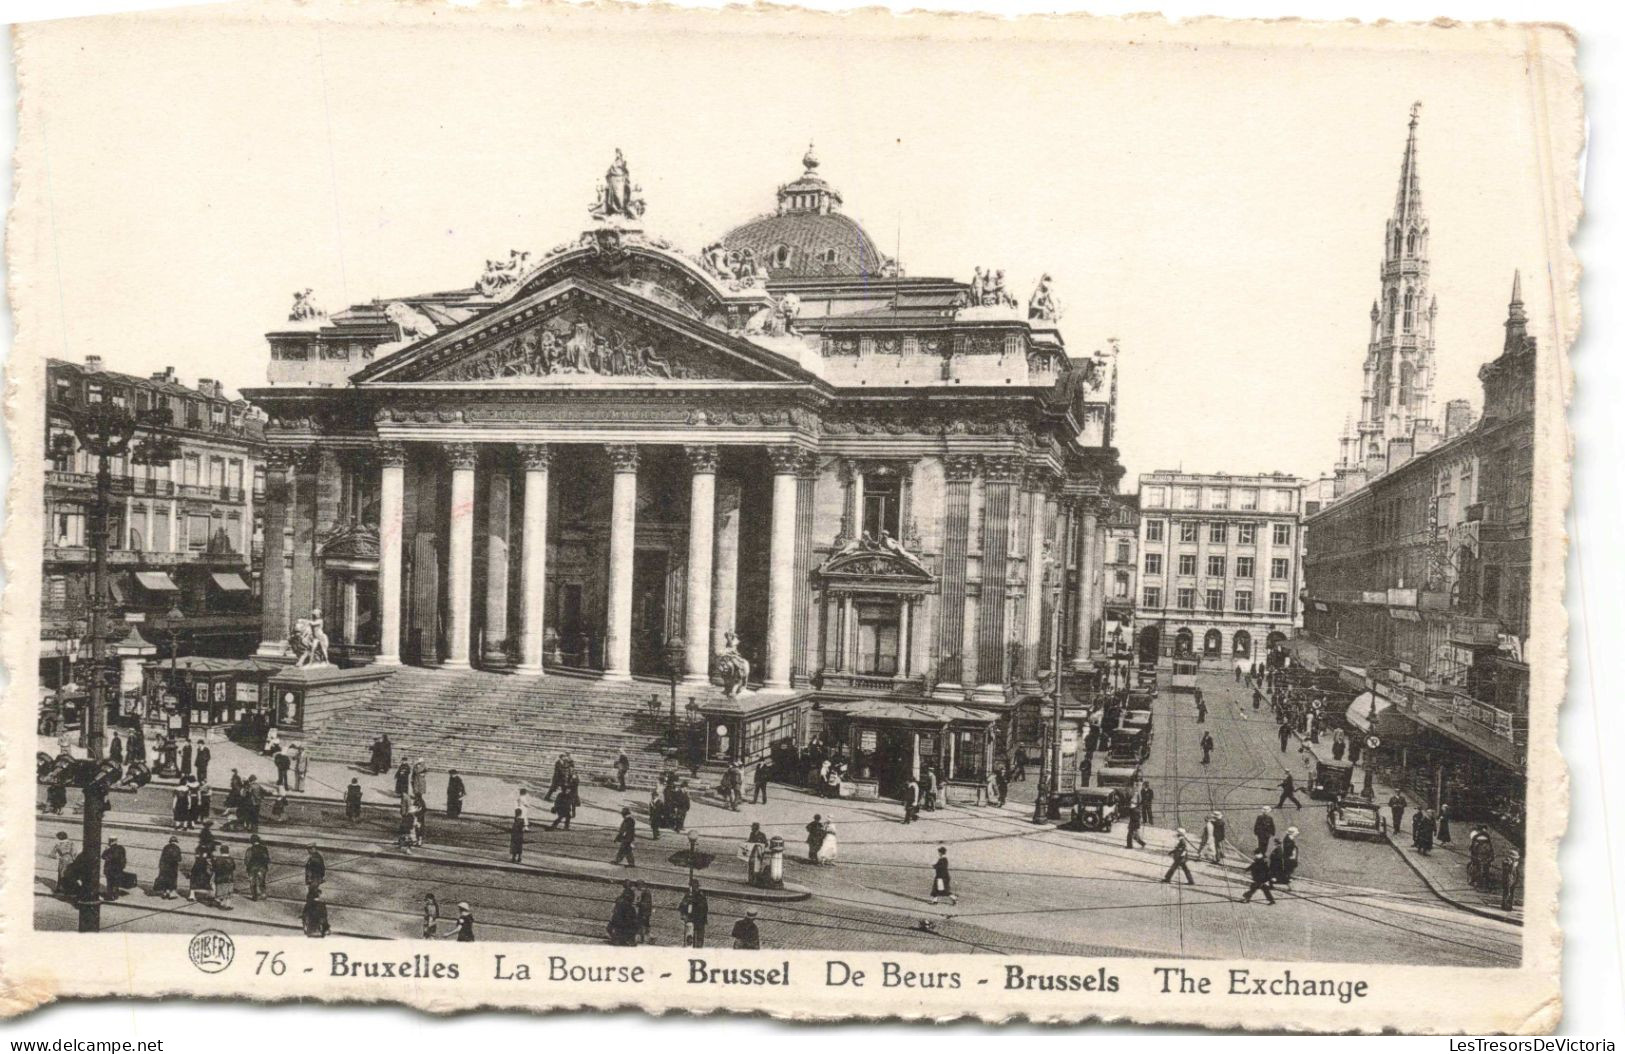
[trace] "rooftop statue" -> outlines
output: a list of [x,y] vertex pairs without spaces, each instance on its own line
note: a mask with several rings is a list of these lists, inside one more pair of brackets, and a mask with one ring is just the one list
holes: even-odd
[[1052,292],[1050,275],[1044,274],[1040,279],[1029,301],[1028,312],[1029,320],[1052,322],[1058,321],[1059,309]]
[[624,220],[635,221],[640,219],[644,211],[644,201],[638,196],[641,189],[632,183],[627,163],[621,150],[617,147],[614,159],[606,172],[597,202],[590,211],[593,218],[602,221],[611,221],[618,217]]
[[325,317],[326,313],[316,305],[312,297],[312,289],[308,287],[303,290],[294,292],[294,301],[288,316],[289,321],[309,321]]

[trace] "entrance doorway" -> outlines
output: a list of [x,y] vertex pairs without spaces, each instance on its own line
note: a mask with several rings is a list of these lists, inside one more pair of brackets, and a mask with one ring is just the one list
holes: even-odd
[[1203,652],[1205,657],[1216,658],[1222,654],[1222,633],[1216,629],[1210,629],[1205,633],[1204,638]]
[[631,661],[633,672],[648,675],[663,676],[668,672],[663,651],[667,638],[668,590],[668,574],[669,552],[663,549],[637,549],[634,556]]
[[1233,656],[1240,659],[1250,659],[1252,652],[1252,647],[1249,633],[1242,629],[1234,635],[1232,648]]
[[877,744],[872,763],[880,796],[901,800],[913,771],[913,733],[905,729],[882,729],[878,730]]
[[1159,658],[1160,650],[1160,633],[1156,626],[1146,626],[1139,635],[1139,662],[1147,664],[1155,664]]
[[1181,628],[1175,634],[1174,657],[1189,657],[1193,654],[1194,640],[1192,631],[1188,628]]

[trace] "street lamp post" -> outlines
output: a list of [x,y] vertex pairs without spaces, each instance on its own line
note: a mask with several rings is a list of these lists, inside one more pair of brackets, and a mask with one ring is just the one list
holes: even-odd
[[685,643],[681,635],[675,635],[667,640],[664,650],[664,655],[668,669],[670,702],[669,737],[671,746],[675,749],[678,744],[677,687],[686,652]]
[[692,829],[686,832],[688,842],[688,881],[691,889],[695,878],[696,857],[699,837]]
[[100,859],[102,847],[102,820],[106,791],[100,769],[104,750],[107,627],[108,559],[113,458],[128,454],[136,464],[166,464],[179,455],[179,445],[173,438],[150,434],[137,441],[137,428],[157,429],[167,424],[167,416],[160,410],[136,415],[121,407],[95,403],[73,418],[74,436],[58,435],[53,442],[52,453],[58,457],[72,456],[76,445],[98,459],[90,526],[93,555],[93,584],[89,603],[91,664],[90,695],[83,728],[93,771],[84,788],[82,844],[90,862],[79,907],[79,932],[100,931]]

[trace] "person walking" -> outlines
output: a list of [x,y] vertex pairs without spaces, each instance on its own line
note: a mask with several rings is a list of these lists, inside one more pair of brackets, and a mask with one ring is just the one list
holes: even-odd
[[1291,723],[1284,719],[1278,724],[1278,736],[1281,754],[1286,752],[1291,733]]
[[1028,755],[1025,746],[1018,746],[1015,751],[1014,758],[1015,770],[1012,778],[1014,782],[1025,782],[1027,778]]
[[621,813],[622,817],[616,836],[618,847],[613,863],[636,868],[634,849],[636,838],[636,825],[630,808],[623,808]]
[[357,778],[353,777],[345,792],[345,814],[347,821],[353,824],[360,820],[362,809],[362,790]]
[[427,826],[428,808],[426,800],[422,794],[414,794],[412,806],[414,845],[420,847],[424,844],[427,834]]
[[1348,746],[1348,739],[1343,729],[1339,728],[1333,732],[1332,747],[1333,761],[1342,761]]
[[1298,828],[1290,825],[1281,841],[1282,861],[1282,875],[1281,882],[1289,887],[1299,863]]
[[939,897],[947,897],[952,905],[957,906],[957,896],[952,889],[950,869],[946,846],[938,846],[937,858],[933,866],[933,879],[931,889],[930,902],[934,905],[939,902]]
[[1270,874],[1270,868],[1262,847],[1254,856],[1248,867],[1251,883],[1240,899],[1245,903],[1251,902],[1252,896],[1256,893],[1262,893],[1266,902],[1271,905],[1275,904]]
[[421,756],[413,761],[411,776],[411,789],[414,796],[426,797],[427,791],[427,785],[428,765],[426,759]]
[[292,762],[288,752],[278,752],[274,757],[273,762],[277,773],[276,786],[285,789],[289,789],[289,774]]
[[439,918],[440,910],[437,898],[431,891],[424,895],[422,922],[420,934],[423,939],[436,939],[440,936],[439,931]]
[[637,935],[636,940],[639,945],[650,943],[650,934],[652,925],[653,903],[651,890],[641,880],[634,883],[637,894],[636,910],[637,914]]
[[191,825],[190,820],[190,805],[188,788],[183,783],[175,788],[173,796],[172,813],[175,830],[189,830]]
[[1198,690],[1195,696],[1195,700],[1197,711],[1197,724],[1205,724],[1208,711],[1203,694]]
[[1149,781],[1142,784],[1139,796],[1139,801],[1141,816],[1142,824],[1154,824],[1153,813],[1153,804],[1154,794]]
[[1125,814],[1127,822],[1125,841],[1125,848],[1133,848],[1136,843],[1142,848],[1146,848],[1146,844],[1140,832],[1142,820],[1140,809],[1137,803],[1131,800],[1127,805]]
[[627,788],[627,775],[630,768],[630,762],[624,748],[618,750],[613,766],[617,781],[617,789],[621,792],[625,792]]
[[410,759],[404,756],[395,771],[395,792],[397,796],[408,793],[411,780],[411,766]]
[[922,807],[925,811],[935,811],[937,807],[938,792],[937,787],[937,777],[934,769],[927,767],[924,772],[920,787]]
[[249,880],[249,895],[251,900],[258,901],[266,897],[268,873],[271,863],[268,847],[266,847],[257,835],[251,837],[251,841],[245,855],[244,867]]
[[453,932],[447,937],[458,942],[475,942],[475,919],[468,902],[459,902],[458,907],[458,915]]
[[744,917],[736,921],[731,932],[733,947],[738,950],[759,950],[761,946],[761,937],[757,920],[759,911],[755,908],[748,908]]
[[515,810],[510,829],[510,863],[521,863],[523,855],[525,830],[524,819],[519,811]]
[[466,785],[456,769],[449,769],[446,790],[446,817],[454,819],[460,817],[464,799],[466,795]]
[[193,773],[193,748],[189,739],[184,742],[180,752],[179,759],[180,777],[183,782],[189,782]]
[[196,774],[200,783],[206,783],[208,771],[212,757],[212,752],[205,740],[200,740],[194,755],[194,762]]
[[1449,824],[1450,818],[1449,804],[1441,801],[1436,820],[1436,836],[1438,843],[1448,847],[1451,843],[1451,836]]
[[555,793],[564,786],[566,778],[566,768],[565,755],[561,753],[555,761],[552,778],[548,789],[544,797],[544,801],[551,801]]
[[309,844],[308,853],[304,868],[304,877],[308,891],[312,893],[318,890],[325,878],[325,860],[315,844]]
[[1303,805],[1296,795],[1296,784],[1291,772],[1287,771],[1278,785],[1281,791],[1276,807],[1279,808],[1283,806],[1289,801],[1300,810]]
[[690,881],[688,889],[678,906],[678,912],[684,926],[684,935],[683,942],[685,947],[703,948],[708,917],[708,899],[697,881]]
[[102,854],[104,877],[103,897],[108,900],[115,900],[122,896],[126,887],[127,850],[118,843],[116,836],[107,839],[107,845]]
[[907,824],[915,821],[918,817],[921,798],[921,788],[919,783],[911,774],[904,791],[904,812],[903,823]]
[[1215,746],[1215,742],[1210,731],[1204,731],[1200,743],[1202,754],[1201,765],[1209,765],[1213,751]]
[[1396,791],[1390,798],[1387,803],[1390,809],[1391,817],[1391,830],[1397,835],[1402,829],[1403,817],[1409,803],[1401,792]]
[[212,865],[209,850],[200,845],[195,855],[189,875],[188,901],[196,902],[202,897],[206,897],[212,894]]
[[307,938],[325,938],[331,933],[328,910],[319,888],[312,887],[309,892],[302,913],[302,927]]
[[[57,883],[56,890],[59,895],[63,893],[68,869],[77,855],[77,851],[67,832],[58,830],[50,855],[56,860]],[[154,890],[158,892],[158,886],[155,881]]]
[[763,761],[756,766],[753,776],[753,804],[764,803],[768,802],[768,788],[771,774],[769,762]]
[[174,899],[178,889],[180,868],[184,857],[177,837],[171,836],[160,853],[156,875],[153,886],[153,892],[164,899]]
[[1226,822],[1222,812],[1217,810],[1212,813],[1213,843],[1214,860],[1215,864],[1223,864],[1223,851],[1227,844],[1227,833]]
[[614,946],[635,946],[638,924],[635,892],[632,881],[623,882],[622,889],[612,906],[610,918],[606,927],[610,944]]
[[1424,808],[1418,812],[1415,822],[1415,836],[1417,849],[1423,856],[1430,855],[1433,847],[1435,828],[1435,821],[1430,809]]
[[1254,831],[1257,842],[1257,853],[1261,855],[1267,854],[1271,841],[1276,835],[1276,827],[1269,806],[1264,806],[1255,820]]
[[231,901],[235,891],[236,862],[231,854],[229,844],[222,843],[215,857],[214,864],[214,895],[215,905],[223,910],[232,910]]
[[1522,867],[1521,854],[1516,848],[1509,848],[1501,861],[1501,894],[1500,907],[1502,911],[1510,912],[1515,908],[1517,888],[1522,878]]
[[[555,820],[549,825],[549,830],[556,829],[562,824],[567,832],[570,828],[571,821],[575,815],[578,803],[577,791],[573,780],[567,777],[564,785],[560,789],[550,808]],[[528,823],[525,823],[523,811],[516,809],[516,814],[522,823],[528,828]]]
[[1166,884],[1171,882],[1176,872],[1182,871],[1188,885],[1195,885],[1194,879],[1188,865],[1189,846],[1187,833],[1184,828],[1177,828],[1176,833],[1176,839],[1170,854],[1172,861],[1161,881]]
[[809,863],[816,864],[820,863],[820,854],[825,834],[825,830],[821,814],[816,814],[806,826]]
[[303,744],[295,744],[293,748],[294,758],[293,766],[294,770],[294,792],[304,793],[309,767],[309,756]]

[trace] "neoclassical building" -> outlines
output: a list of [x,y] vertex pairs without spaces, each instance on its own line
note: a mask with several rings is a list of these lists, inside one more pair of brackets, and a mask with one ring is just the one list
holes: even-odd
[[[684,681],[718,706],[717,655],[748,659],[756,689],[728,703],[738,710],[793,696],[826,715],[889,721],[995,718],[1060,655],[1084,663],[1101,635],[1102,504],[1122,475],[1112,443],[1116,354],[1068,355],[1047,277],[1019,304],[997,272],[965,280],[907,276],[848,215],[809,148],[801,177],[777,189],[777,207],[689,255],[645,229],[641,196],[618,152],[585,229],[546,251],[490,261],[474,286],[322,312],[309,290],[297,295],[288,323],[269,333],[271,386],[246,393],[269,414],[263,650],[283,651],[294,620],[319,607],[335,652],[376,664],[493,668],[544,679],[554,670],[598,671],[606,682],[665,675],[675,659]],[[782,725],[788,736],[808,735],[805,715]]]

